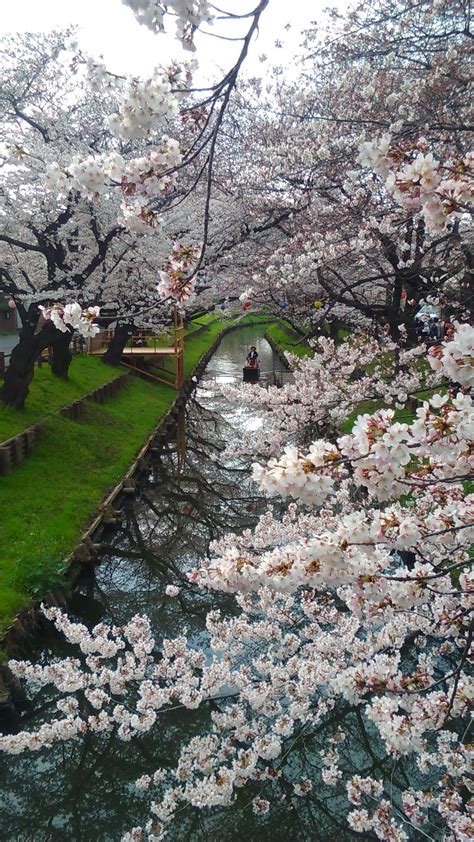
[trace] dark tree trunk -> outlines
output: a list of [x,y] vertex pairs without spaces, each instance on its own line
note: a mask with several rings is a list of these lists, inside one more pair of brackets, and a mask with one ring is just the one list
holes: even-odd
[[122,354],[127,342],[133,334],[135,328],[130,324],[119,324],[116,328],[107,350],[102,359],[104,363],[112,365],[120,365]]
[[406,304],[404,315],[404,323],[407,330],[407,339],[408,347],[412,347],[419,342],[415,327],[415,316],[419,309],[419,305],[417,301],[412,305]]
[[21,315],[23,325],[19,335],[19,344],[13,348],[10,358],[10,363],[5,373],[4,383],[0,390],[0,402],[13,406],[18,409],[22,409],[29,390],[29,385],[34,375],[34,365],[38,355],[38,339],[34,332],[38,320],[39,310],[31,306],[27,313],[23,307]]
[[339,330],[341,326],[337,318],[333,318],[329,324],[329,335],[331,339],[335,342],[338,340]]
[[58,336],[54,337],[54,341],[52,341],[52,347],[53,351],[51,365],[51,369],[53,374],[63,379],[67,379],[70,364],[72,360],[72,355],[69,347],[71,340],[71,333],[69,330],[64,333],[57,331]]
[[[3,385],[0,390],[0,403],[13,406],[17,409],[23,409],[29,390],[29,386],[33,378],[35,362],[43,349],[49,346],[54,346],[57,341],[62,341],[66,335],[57,330],[50,321],[46,322],[38,332],[34,333],[38,318],[37,311],[30,310],[20,333],[19,342],[12,352],[9,366],[6,371]],[[69,344],[70,336],[68,331],[67,338]]]
[[401,275],[397,272],[395,279],[394,287],[388,317],[388,322],[390,330],[390,337],[396,342],[398,342],[400,338],[399,324],[401,319],[401,297],[403,289],[403,284]]

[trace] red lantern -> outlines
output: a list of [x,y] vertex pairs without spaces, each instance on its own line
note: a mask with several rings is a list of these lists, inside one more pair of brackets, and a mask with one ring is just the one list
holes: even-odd
[[244,311],[249,309],[251,306],[251,301],[245,301],[243,304],[243,309]]
[[8,307],[13,310],[16,309],[16,304],[14,300],[12,299],[8,301]]

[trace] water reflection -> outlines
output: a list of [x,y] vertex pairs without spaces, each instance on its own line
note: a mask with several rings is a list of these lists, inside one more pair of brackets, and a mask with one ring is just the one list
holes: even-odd
[[[124,509],[122,522],[110,536],[110,545],[103,554],[96,578],[97,586],[106,602],[108,615],[119,624],[132,610],[146,611],[161,627],[169,621],[172,627],[166,629],[168,634],[182,623],[181,611],[203,614],[215,600],[215,595],[208,597],[189,584],[186,574],[208,550],[209,543],[227,530],[240,530],[253,524],[258,514],[266,505],[248,478],[248,465],[236,464],[229,466],[222,463],[220,454],[235,428],[200,402],[205,395],[201,394],[190,400],[178,427],[185,438],[185,459],[181,453],[179,438],[166,442],[154,458],[147,476],[140,486],[138,497]],[[180,586],[179,607],[162,595],[168,583]]]
[[[224,464],[220,455],[227,444],[250,430],[258,429],[261,420],[242,406],[230,406],[213,386],[216,377],[241,377],[242,362],[251,343],[257,345],[263,368],[273,366],[272,350],[254,331],[247,330],[228,335],[210,364],[203,381],[178,424],[177,433],[154,455],[147,476],[143,478],[137,498],[126,504],[120,524],[110,531],[95,578],[84,579],[69,606],[80,618],[94,624],[104,615],[118,625],[137,612],[149,614],[158,639],[187,631],[199,645],[206,646],[205,615],[211,606],[228,612],[236,610],[232,599],[214,594],[203,594],[189,584],[185,574],[208,550],[209,542],[224,532],[250,527],[267,504],[249,481],[249,464],[238,460]],[[113,735],[89,735],[84,741],[57,746],[36,756],[2,759],[0,771],[0,839],[21,842],[45,842],[68,839],[77,842],[103,842],[120,839],[122,833],[147,817],[143,798],[131,783],[147,769],[175,764],[183,741],[205,730],[209,712],[205,709],[197,711],[171,711],[160,716],[160,725],[152,734],[125,744]],[[197,842],[245,840],[349,840],[373,837],[349,831],[343,819],[343,798],[320,781],[320,751],[327,746],[328,737],[336,735],[341,724],[350,733],[344,748],[349,766],[368,775],[381,764],[361,716],[339,709],[312,735],[302,733],[294,750],[289,754],[272,798],[275,807],[268,816],[254,817],[250,801],[263,790],[258,783],[241,792],[233,808],[222,811],[181,811],[168,839]],[[27,655],[44,663],[68,651],[63,641],[47,628],[29,643]],[[41,692],[25,715],[21,727],[45,721],[53,701]],[[302,776],[319,781],[308,798],[295,797],[291,781]],[[182,588],[177,599],[169,599],[164,591],[170,583]],[[393,777],[394,789],[403,773],[399,769]]]

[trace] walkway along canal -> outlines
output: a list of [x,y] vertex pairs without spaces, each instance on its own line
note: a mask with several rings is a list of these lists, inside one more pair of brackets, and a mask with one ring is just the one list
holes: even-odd
[[[249,463],[238,458],[222,462],[221,450],[250,430],[259,436],[263,420],[245,406],[231,404],[221,395],[216,383],[242,378],[242,363],[251,344],[257,344],[262,370],[273,370],[273,353],[257,325],[225,335],[175,430],[155,454],[135,498],[127,502],[119,525],[109,529],[95,574],[83,579],[70,600],[69,611],[88,625],[104,620],[120,625],[136,613],[145,613],[150,617],[157,641],[187,631],[197,646],[206,648],[205,614],[213,607],[232,613],[238,610],[232,597],[195,590],[186,580],[186,573],[208,550],[209,542],[225,533],[252,526],[269,505],[249,479]],[[89,735],[83,740],[55,746],[38,754],[0,758],[0,840],[7,842],[111,842],[147,818],[146,801],[132,783],[144,773],[162,766],[174,766],[183,743],[206,729],[210,706],[194,711],[177,709],[160,716],[152,732],[130,742],[119,741],[115,734]],[[380,764],[363,720],[341,708],[328,718],[322,730],[308,737],[285,760],[282,777],[275,787],[275,802],[268,816],[254,816],[250,801],[262,788],[257,783],[242,791],[233,807],[211,811],[181,810],[166,837],[175,842],[296,840],[360,840],[343,822],[344,801],[329,787],[319,786],[305,799],[295,797],[291,781],[295,773],[313,779],[320,764],[319,753],[342,721],[352,737],[347,749],[349,763],[367,774]],[[27,643],[24,656],[42,663],[74,652],[47,624]],[[19,727],[37,726],[46,719],[56,700],[41,692],[24,715]],[[175,584],[181,589],[177,598],[166,597],[166,586]]]

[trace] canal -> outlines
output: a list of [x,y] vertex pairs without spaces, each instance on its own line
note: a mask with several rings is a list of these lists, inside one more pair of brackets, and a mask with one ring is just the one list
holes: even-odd
[[[199,591],[187,581],[186,572],[208,553],[209,543],[226,533],[252,527],[269,503],[249,480],[250,461],[238,456],[222,458],[222,450],[249,433],[259,436],[263,419],[243,405],[229,402],[221,395],[218,384],[242,379],[242,363],[251,344],[256,344],[263,371],[281,367],[258,327],[231,332],[223,340],[178,422],[176,430],[155,453],[135,497],[125,504],[119,524],[108,530],[95,574],[85,577],[70,600],[69,612],[90,626],[102,620],[120,625],[137,613],[149,615],[157,641],[186,632],[196,646],[207,649],[206,612],[218,608],[227,614],[238,611],[233,597]],[[30,756],[0,757],[0,839],[15,842],[112,842],[135,825],[145,823],[148,816],[147,802],[133,782],[147,771],[174,765],[184,742],[206,730],[209,708],[195,710],[175,710],[163,715],[151,733],[126,743],[113,734],[90,734],[83,740],[64,743]],[[345,803],[332,787],[318,786],[304,799],[295,796],[291,782],[296,773],[314,780],[320,766],[319,754],[330,738],[336,739],[341,721],[350,737],[347,749],[351,765],[368,773],[381,762],[371,747],[361,718],[342,709],[328,717],[323,730],[307,736],[286,759],[270,813],[259,817],[252,813],[251,800],[262,788],[255,784],[240,793],[234,805],[224,810],[181,810],[166,839],[198,842],[306,840],[361,839],[349,830],[343,817]],[[26,645],[25,656],[41,664],[75,652],[47,625]],[[23,717],[20,728],[39,727],[57,701],[41,691]],[[180,589],[174,599],[165,594],[170,584]]]

